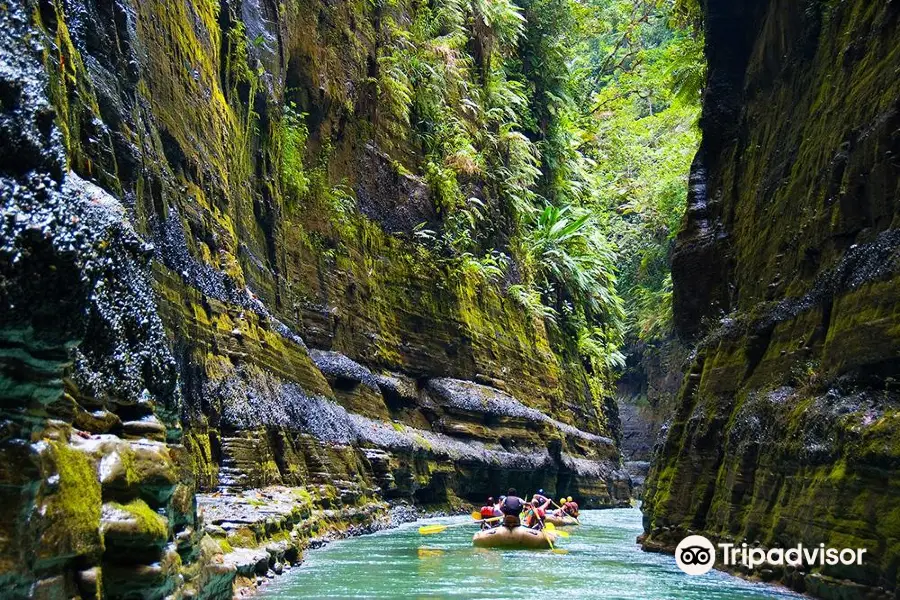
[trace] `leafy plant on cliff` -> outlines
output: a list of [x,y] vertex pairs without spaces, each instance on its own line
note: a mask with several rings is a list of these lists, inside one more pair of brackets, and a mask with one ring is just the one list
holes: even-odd
[[614,260],[616,256],[604,239],[597,235],[589,212],[568,205],[561,208],[549,205],[540,213],[528,235],[526,245],[529,256],[534,261],[539,277],[539,283],[550,301],[560,307],[567,302],[584,310],[588,317],[603,318],[613,321],[624,317],[621,301],[615,290]]
[[308,192],[310,185],[310,180],[304,169],[304,155],[309,134],[304,121],[305,115],[299,112],[295,104],[291,103],[284,107],[281,134],[281,173],[288,195],[295,200],[301,198]]

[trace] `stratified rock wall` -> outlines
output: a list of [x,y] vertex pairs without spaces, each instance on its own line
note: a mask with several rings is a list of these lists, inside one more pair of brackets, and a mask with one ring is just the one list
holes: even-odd
[[[385,497],[446,506],[481,498],[508,485],[578,496],[586,506],[614,506],[629,501],[631,481],[619,467],[617,416],[593,389],[572,343],[496,287],[469,276],[415,241],[411,231],[423,222],[440,231],[442,224],[428,188],[417,175],[419,150],[386,127],[378,104],[377,53],[384,23],[405,24],[417,2],[323,1],[14,0],[0,7],[0,478],[0,583],[5,597],[230,597],[234,578],[247,580],[296,556],[301,540],[328,531],[370,527],[382,518]],[[301,154],[285,164],[285,147]]]
[[680,334],[699,341],[696,357],[687,374],[675,415],[647,482],[645,510],[648,548],[672,548],[688,530],[724,540],[787,547],[798,544],[868,549],[863,567],[827,566],[820,569],[766,573],[822,597],[895,596],[900,558],[900,388],[900,201],[900,6],[895,2],[754,2],[709,0],[706,11],[709,82],[702,119],[704,140],[693,167],[688,212],[674,257],[675,317]]
[[632,344],[629,348],[626,367],[617,383],[617,399],[622,432],[620,445],[625,467],[631,476],[636,496],[639,495],[650,467],[654,447],[666,422],[670,419],[675,407],[683,380],[683,372],[691,349],[674,336],[666,338]]

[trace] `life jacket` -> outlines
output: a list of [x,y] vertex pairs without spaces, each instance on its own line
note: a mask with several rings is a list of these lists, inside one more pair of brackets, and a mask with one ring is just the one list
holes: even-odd
[[533,528],[542,528],[542,523],[546,516],[546,511],[538,506],[528,509],[525,515],[525,526]]
[[562,506],[564,512],[574,517],[578,517],[579,509],[577,502],[571,501],[573,502],[568,502]]
[[480,514],[482,519],[489,519],[495,517],[495,512],[494,507],[490,505],[485,505],[480,510]]
[[506,515],[512,515],[510,514],[518,515],[524,508],[524,503],[521,498],[514,496],[508,496],[500,506],[501,512]]

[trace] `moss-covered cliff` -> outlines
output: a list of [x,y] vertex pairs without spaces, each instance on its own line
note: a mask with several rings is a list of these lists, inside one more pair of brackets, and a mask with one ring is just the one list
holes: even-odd
[[[589,373],[569,332],[537,314],[510,287],[520,283],[513,267],[502,285],[468,254],[452,255],[419,240],[448,233],[466,208],[447,199],[474,196],[499,225],[509,219],[500,180],[517,175],[511,145],[528,141],[484,117],[505,143],[496,153],[501,164],[477,164],[462,149],[436,167],[417,120],[422,106],[395,105],[413,90],[401,78],[402,49],[428,24],[441,22],[427,3],[305,0],[282,2],[15,0],[0,7],[0,303],[0,496],[0,583],[8,596],[163,597],[176,593],[229,598],[233,581],[295,557],[302,540],[328,530],[372,526],[388,497],[445,505],[479,498],[509,484],[580,496],[588,506],[611,506],[629,500],[630,480],[619,468],[617,416],[598,373]],[[490,18],[469,15],[456,38],[434,30],[426,50],[470,90],[486,89],[505,35]],[[491,99],[467,104],[452,88],[439,92],[448,111],[477,113],[465,127],[478,127]],[[473,242],[483,252],[514,243],[497,227]]]
[[706,50],[710,73],[702,117],[703,143],[693,165],[688,211],[674,259],[675,319],[681,334],[699,340],[696,355],[681,391],[678,406],[647,483],[645,511],[646,547],[671,549],[689,530],[718,539],[785,547],[798,544],[867,548],[864,566],[762,573],[824,598],[895,597],[900,549],[898,469],[900,344],[900,258],[898,224],[898,127],[900,123],[900,8],[892,2],[749,2],[712,0],[706,4]]

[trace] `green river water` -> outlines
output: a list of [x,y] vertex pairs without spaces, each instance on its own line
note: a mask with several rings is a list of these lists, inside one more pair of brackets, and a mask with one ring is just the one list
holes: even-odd
[[[547,551],[504,551],[473,548],[471,538],[477,527],[462,517],[428,519],[371,535],[335,542],[324,548],[308,552],[303,564],[263,587],[258,597],[265,599],[323,598],[460,599],[577,600],[595,598],[624,599],[687,599],[800,598],[785,589],[747,581],[716,571],[700,576],[686,576],[676,566],[672,556],[642,552],[634,540],[642,532],[640,510],[633,508],[582,512],[582,527],[567,528],[572,537],[559,543],[568,554],[554,554]],[[417,533],[418,526],[432,523],[461,524],[436,535],[422,536]]]

